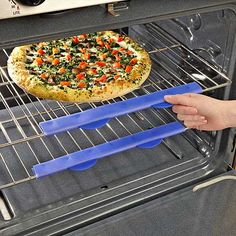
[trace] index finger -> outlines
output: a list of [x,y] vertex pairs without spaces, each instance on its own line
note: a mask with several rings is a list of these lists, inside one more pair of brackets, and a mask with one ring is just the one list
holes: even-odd
[[180,95],[168,95],[164,96],[165,101],[166,101],[172,104],[176,105],[193,106],[193,102],[192,99],[193,95],[191,94],[180,94],[182,95],[178,94]]

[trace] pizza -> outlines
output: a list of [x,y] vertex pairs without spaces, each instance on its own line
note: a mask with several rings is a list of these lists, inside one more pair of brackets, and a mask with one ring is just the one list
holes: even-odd
[[140,87],[144,81],[148,78],[151,68],[151,62],[148,53],[138,44],[130,38],[116,33],[112,31],[106,31],[104,32],[91,33],[47,42],[43,42],[14,48],[8,60],[8,72],[13,81],[20,87],[27,92],[40,98],[55,100],[60,101],[76,102],[80,103],[85,102],[94,102],[106,100],[126,94]]

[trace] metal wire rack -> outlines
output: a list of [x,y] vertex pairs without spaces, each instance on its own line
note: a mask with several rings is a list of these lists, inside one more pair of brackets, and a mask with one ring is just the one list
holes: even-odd
[[[30,95],[18,88],[10,78],[7,72],[6,62],[9,55],[10,51],[4,50],[0,52],[0,92],[0,170],[1,174],[0,181],[0,190],[35,178],[31,169],[34,164],[40,163],[66,154],[102,143],[163,124],[176,119],[169,109],[164,109],[161,111],[153,109],[148,109],[148,111],[142,111],[116,118],[107,124],[105,127],[91,131],[85,131],[81,129],[71,131],[64,134],[55,135],[51,137],[44,137],[39,126],[39,122],[97,107],[106,104],[124,100],[156,91],[195,81],[199,83],[205,91],[211,90],[225,86],[231,82],[225,75],[181,44],[172,38],[160,28],[154,24],[149,24],[144,26],[137,26],[130,28],[129,35],[146,48],[150,55],[153,62],[152,71],[150,77],[141,88],[125,96],[99,103],[81,104],[64,103],[52,101],[41,100]],[[164,141],[163,143],[177,158],[181,158],[175,148],[171,146],[169,142]],[[194,138],[200,142],[205,142],[201,137],[194,134]]]

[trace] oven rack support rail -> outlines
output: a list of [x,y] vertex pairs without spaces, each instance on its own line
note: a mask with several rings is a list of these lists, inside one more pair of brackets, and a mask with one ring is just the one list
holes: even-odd
[[82,112],[76,113],[68,116],[64,116],[59,118],[39,123],[44,135],[51,135],[70,130],[78,128],[87,129],[94,129],[102,127],[112,119],[119,116],[138,111],[144,109],[153,107],[154,108],[167,108],[173,105],[165,102],[164,97],[165,95],[169,95],[189,93],[202,93],[202,88],[195,82],[191,83],[155,92],[138,97],[134,98],[128,100],[110,104],[104,105],[100,107]]
[[[164,96],[169,95],[189,93],[201,93],[202,89],[196,82],[167,89],[116,103],[106,105],[90,110],[66,116],[40,123],[41,127],[45,135],[51,135],[77,128],[88,129],[96,129],[106,124],[109,120],[118,116],[134,112],[151,107],[156,108],[164,108],[169,107],[172,105],[164,101]],[[152,148],[160,144],[163,139],[183,132],[185,131],[185,127],[178,122],[173,122],[168,124],[125,137],[80,151],[57,158],[57,159],[33,166],[33,170],[37,179],[66,169],[79,170],[85,170],[95,165],[98,159],[136,147],[143,148]]]
[[178,122],[173,122],[168,124],[148,130],[140,132],[139,133],[124,137],[120,139],[114,140],[110,142],[102,144],[80,151],[69,154],[41,164],[34,165],[33,168],[36,178],[40,178],[65,170],[69,169],[81,171],[90,168],[96,164],[97,160],[120,152],[137,147],[146,149],[155,147],[161,143],[163,139],[183,132],[187,129],[183,125]]

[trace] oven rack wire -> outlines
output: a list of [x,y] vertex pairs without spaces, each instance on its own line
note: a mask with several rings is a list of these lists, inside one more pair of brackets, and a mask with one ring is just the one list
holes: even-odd
[[[1,172],[0,183],[0,190],[21,183],[34,179],[35,177],[31,169],[33,165],[57,158],[58,156],[65,155],[71,152],[63,142],[60,135],[55,135],[52,137],[44,137],[39,126],[39,122],[82,111],[88,109],[92,109],[102,105],[120,101],[161,90],[193,82],[197,82],[203,89],[203,91],[210,91],[230,84],[230,80],[221,72],[180,43],[155,24],[146,24],[148,25],[136,26],[129,29],[129,35],[144,47],[149,53],[153,63],[150,77],[139,90],[134,91],[122,97],[99,103],[81,104],[75,104],[41,100],[30,95],[19,89],[10,78],[7,72],[7,67],[5,63],[9,55],[9,51],[3,49],[2,53],[5,58],[0,66],[0,103],[2,108],[0,111],[0,168]],[[115,118],[112,124],[108,123],[105,128],[98,129],[94,130],[92,134],[80,129],[78,131],[83,137],[84,141],[81,143],[75,136],[74,130],[66,133],[68,141],[74,145],[78,151],[98,144],[93,141],[93,135],[97,135],[103,143],[111,141],[105,135],[108,130],[114,138],[119,138],[123,136],[131,134],[151,128],[177,119],[169,109],[157,110],[153,108],[148,111],[156,118],[157,123],[153,122],[145,111],[141,111],[126,115],[127,122],[123,121],[122,117]],[[181,156],[177,149],[164,140],[162,144],[180,160]],[[60,154],[55,154],[50,148],[51,139],[60,148]],[[191,131],[191,134],[198,143],[207,143],[198,133],[192,132]],[[42,153],[44,153],[43,158],[35,149],[35,142],[40,144],[43,148]],[[26,158],[20,149],[27,149],[27,156]],[[114,127],[118,126],[121,132]],[[11,156],[8,155],[10,150]]]

